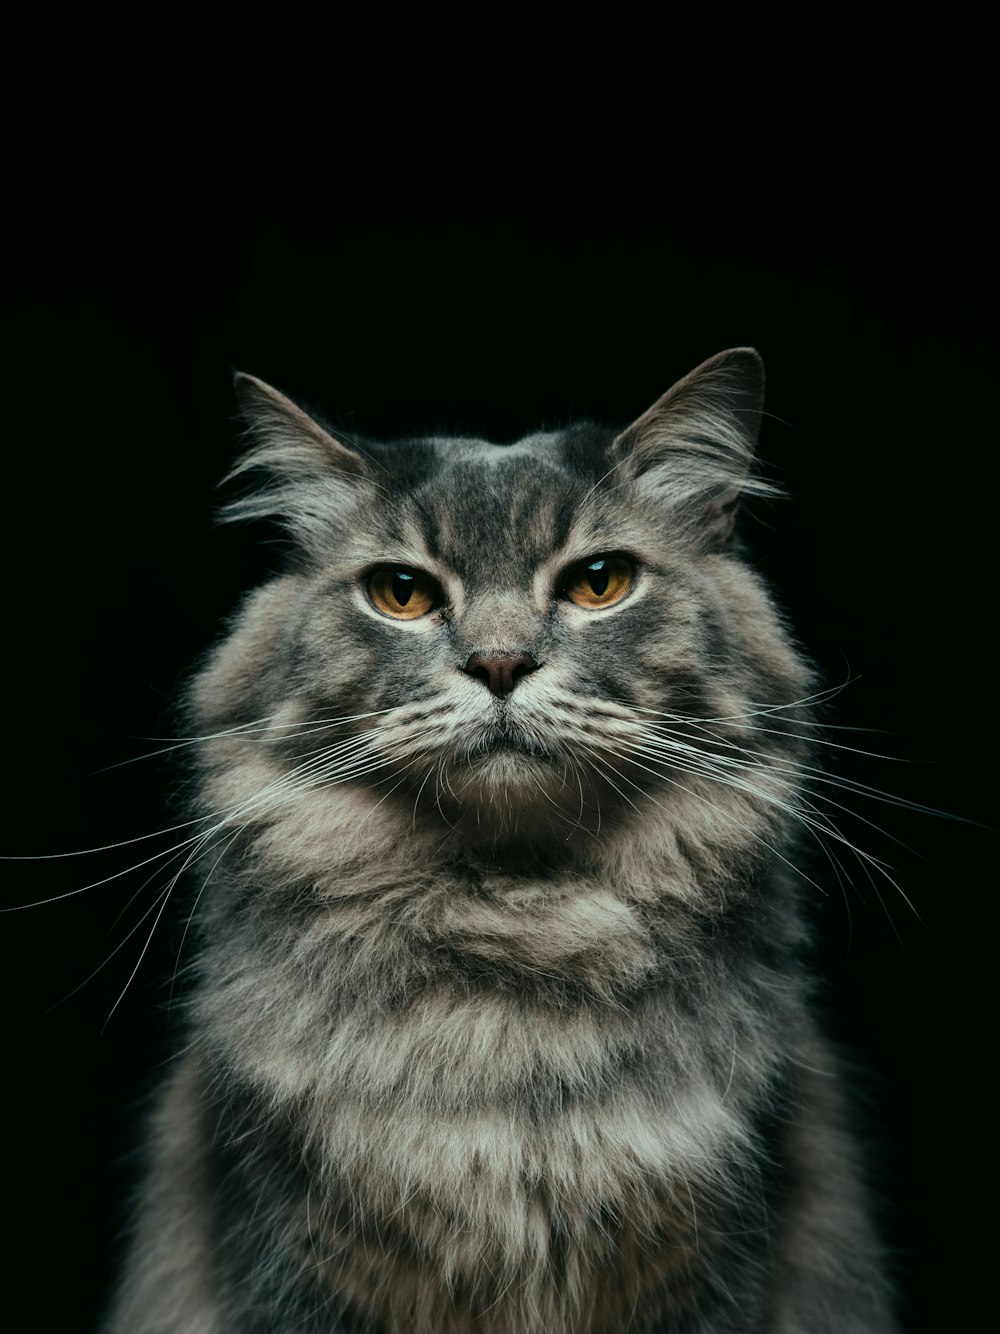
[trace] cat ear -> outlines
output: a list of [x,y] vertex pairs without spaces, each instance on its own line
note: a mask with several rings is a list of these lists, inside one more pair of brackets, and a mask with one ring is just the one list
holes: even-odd
[[732,531],[740,496],[745,493],[776,495],[779,489],[750,475],[764,398],[764,368],[759,354],[753,348],[733,348],[708,359],[675,384],[653,406],[613,441],[611,456],[636,478],[644,476],[673,504],[690,505],[695,501],[700,528],[718,541],[727,539]]
[[330,518],[371,479],[370,469],[362,455],[339,440],[315,419],[272,386],[251,375],[237,371],[233,383],[251,446],[228,474],[230,479],[252,472],[262,474],[269,480],[231,502],[222,513],[225,520],[276,518],[303,540],[329,530]]
[[250,466],[269,466],[273,471],[286,474],[315,472],[318,467],[335,470],[359,477],[368,477],[368,470],[362,457],[337,439],[313,418],[284,395],[264,381],[243,372],[235,372],[234,385],[240,409],[254,443],[254,448],[236,470],[241,471]]

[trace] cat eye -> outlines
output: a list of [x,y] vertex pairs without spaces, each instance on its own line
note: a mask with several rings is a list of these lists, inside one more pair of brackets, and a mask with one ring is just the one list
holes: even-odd
[[610,554],[590,558],[574,565],[567,571],[562,587],[562,594],[576,605],[586,608],[597,609],[612,606],[621,600],[629,591],[634,581],[635,567],[632,561],[623,555]]
[[441,591],[435,581],[417,571],[400,567],[386,566],[377,569],[369,575],[366,586],[369,598],[378,610],[396,619],[409,620],[423,617],[441,602]]

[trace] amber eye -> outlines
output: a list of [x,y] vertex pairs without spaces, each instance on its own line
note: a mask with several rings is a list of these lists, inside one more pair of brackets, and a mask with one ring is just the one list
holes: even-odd
[[634,580],[634,564],[627,558],[620,555],[605,555],[582,561],[571,567],[567,573],[562,591],[565,596],[576,605],[587,608],[604,608],[619,602],[629,590]]
[[427,576],[415,571],[389,566],[376,569],[368,578],[367,589],[371,601],[379,611],[394,618],[407,620],[420,618],[431,611],[440,600],[440,591],[436,583]]

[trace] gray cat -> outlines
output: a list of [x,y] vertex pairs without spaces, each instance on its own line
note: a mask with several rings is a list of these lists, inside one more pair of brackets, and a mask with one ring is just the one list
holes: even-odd
[[750,473],[764,382],[758,354],[735,348],[704,362],[621,434],[587,423],[501,447],[468,438],[345,443],[268,385],[242,374],[236,384],[254,446],[238,469],[258,483],[231,507],[232,517],[277,516],[295,541],[291,569],[251,595],[193,683],[189,706],[198,741],[194,891],[199,945],[189,1040],[157,1108],[128,1264],[107,1328],[115,1334],[724,1334],[884,1334],[894,1328],[834,1056],[812,1021],[801,833],[825,825],[808,795],[811,677],[733,531],[740,495],[770,490]]

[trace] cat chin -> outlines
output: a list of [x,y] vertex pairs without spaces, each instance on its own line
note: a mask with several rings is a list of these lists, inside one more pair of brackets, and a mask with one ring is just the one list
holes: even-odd
[[451,788],[463,802],[488,803],[501,799],[512,801],[529,800],[532,793],[537,802],[540,786],[544,791],[554,784],[560,786],[560,772],[553,772],[552,756],[539,749],[530,749],[520,743],[505,741],[473,754],[463,765],[451,769]]
[[550,753],[511,746],[494,748],[450,765],[441,777],[436,794],[437,811],[444,816],[447,823],[473,843],[510,837],[548,844],[554,839],[562,848],[568,832],[592,816],[592,795],[585,780],[579,781],[571,765]]
[[470,764],[474,766],[478,763],[498,758],[507,760],[515,769],[519,765],[529,773],[532,760],[551,763],[553,758],[552,751],[535,738],[520,731],[506,729],[502,731],[491,732],[477,747],[469,758]]

